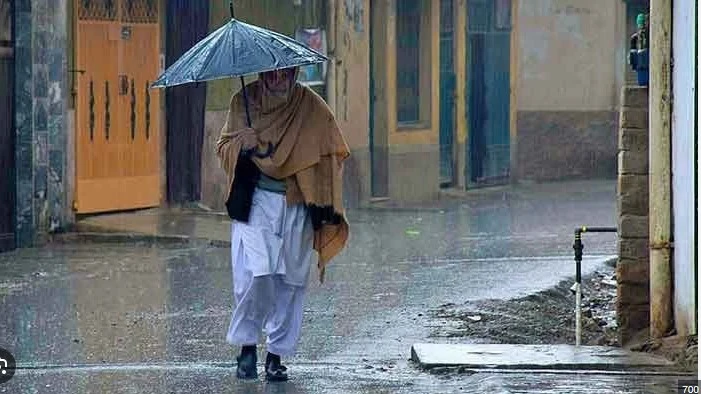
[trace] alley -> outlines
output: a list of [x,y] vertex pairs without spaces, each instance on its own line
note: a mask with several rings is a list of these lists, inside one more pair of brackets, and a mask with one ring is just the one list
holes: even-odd
[[[536,389],[540,392],[608,392],[671,392],[677,377],[508,374],[432,374],[418,370],[408,359],[411,344],[426,341],[433,323],[425,312],[441,304],[493,298],[512,298],[543,290],[572,275],[571,230],[583,221],[601,225],[614,224],[613,184],[599,181],[567,190],[535,189],[520,193],[505,193],[501,199],[453,200],[438,206],[410,209],[352,211],[353,238],[347,250],[330,266],[326,283],[320,286],[313,275],[305,311],[305,329],[297,358],[288,361],[292,379],[286,384],[240,383],[233,374],[236,350],[223,341],[232,305],[229,249],[177,242],[143,243],[59,243],[43,249],[25,249],[0,255],[0,313],[11,318],[2,320],[0,330],[21,367],[13,379],[0,390],[8,393],[226,393],[321,393],[528,392]],[[592,272],[616,251],[614,238],[591,236],[586,242],[584,273]]]

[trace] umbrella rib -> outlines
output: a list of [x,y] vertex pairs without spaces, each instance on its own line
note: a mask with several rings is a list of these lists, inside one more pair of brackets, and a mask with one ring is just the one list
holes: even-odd
[[[202,69],[200,72],[201,74],[203,70],[208,70],[209,68],[210,63],[213,57],[219,53],[218,48],[221,48],[221,46],[213,48],[207,53],[206,57],[203,61],[203,65]],[[232,33],[231,29],[229,29],[224,31],[220,34],[223,36],[228,36]],[[226,41],[224,42],[229,41],[224,37],[222,37],[221,40]],[[233,23],[236,21],[234,20],[228,23]],[[225,76],[226,77],[231,76],[234,74]],[[233,62],[232,65],[233,67]]]

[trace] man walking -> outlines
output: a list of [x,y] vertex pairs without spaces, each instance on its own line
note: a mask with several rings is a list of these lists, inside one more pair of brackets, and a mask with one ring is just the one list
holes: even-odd
[[232,97],[228,117],[217,144],[217,153],[229,180],[229,193],[226,204],[229,215],[232,219],[232,259],[235,305],[227,336],[228,343],[241,346],[236,375],[244,380],[257,377],[257,346],[262,329],[267,335],[266,379],[273,381],[285,381],[288,377],[280,358],[295,354],[301,332],[304,296],[311,265],[316,260],[322,283],[326,264],[344,248],[349,232],[342,202],[342,161],[349,156],[349,151],[329,107],[312,90],[297,83],[298,67],[261,73],[258,80],[246,86],[244,95],[240,92]]

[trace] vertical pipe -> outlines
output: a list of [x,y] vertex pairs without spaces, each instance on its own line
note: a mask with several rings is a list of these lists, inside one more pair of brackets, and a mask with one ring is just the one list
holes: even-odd
[[582,315],[581,310],[582,310],[581,306],[582,298],[581,283],[576,283],[576,346],[581,346],[582,328],[582,321],[581,317]]
[[248,127],[252,127],[251,119],[250,116],[248,99],[246,87],[245,82],[245,80],[243,76],[240,77],[240,83],[241,81],[242,88],[241,88],[244,101],[245,110],[246,114],[246,118]]
[[649,115],[650,138],[649,216],[650,238],[650,320],[652,337],[659,338],[669,332],[672,327],[671,244],[671,83],[671,30],[672,8],[671,0],[650,0],[650,35],[651,39],[650,64],[650,94]]
[[575,281],[576,303],[575,315],[576,321],[576,328],[575,332],[576,338],[576,346],[581,346],[581,340],[582,327],[581,316],[581,302],[582,298],[581,287],[581,264],[583,256],[583,244],[581,240],[581,229],[575,229],[575,239],[573,247],[575,251],[576,274]]

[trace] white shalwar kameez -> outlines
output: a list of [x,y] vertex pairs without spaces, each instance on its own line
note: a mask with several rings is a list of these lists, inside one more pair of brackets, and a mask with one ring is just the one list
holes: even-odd
[[248,223],[233,221],[232,226],[232,261],[235,305],[226,340],[233,345],[256,345],[263,329],[267,335],[267,351],[282,356],[291,356],[295,353],[302,326],[304,294],[312,263],[316,261],[317,255],[313,248],[313,230],[311,220],[303,204],[288,206],[285,195],[256,188],[254,194]]

